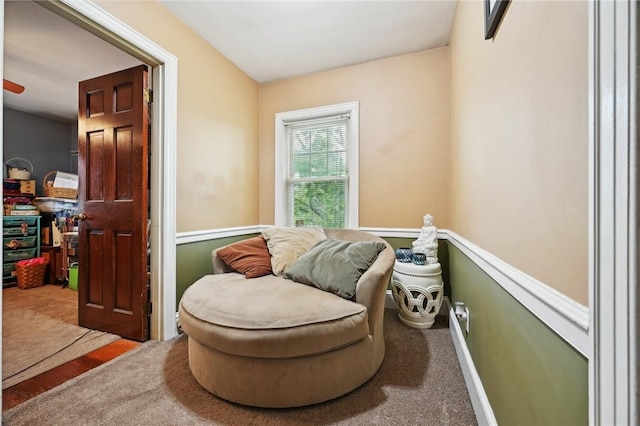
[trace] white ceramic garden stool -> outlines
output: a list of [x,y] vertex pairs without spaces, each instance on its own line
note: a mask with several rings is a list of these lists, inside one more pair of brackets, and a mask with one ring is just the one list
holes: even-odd
[[421,265],[410,263],[404,263],[396,261],[394,266],[392,278],[392,290],[393,298],[398,308],[398,317],[403,324],[416,328],[430,328],[433,324],[442,304],[443,294],[443,286],[441,265],[437,263]]

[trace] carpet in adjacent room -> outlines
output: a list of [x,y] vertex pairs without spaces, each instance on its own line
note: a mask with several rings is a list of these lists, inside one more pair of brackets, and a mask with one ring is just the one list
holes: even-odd
[[2,378],[2,388],[5,389],[108,344],[120,338],[119,336],[78,326],[77,317],[77,291],[53,285],[46,285],[29,289],[11,288],[3,289]]

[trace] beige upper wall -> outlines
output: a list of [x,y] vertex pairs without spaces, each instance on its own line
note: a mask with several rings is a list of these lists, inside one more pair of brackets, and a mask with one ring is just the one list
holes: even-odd
[[449,126],[449,54],[447,47],[436,49],[261,85],[259,106],[260,158],[260,224],[274,224],[274,189],[275,113],[354,101],[360,101],[359,187],[359,227],[395,227],[416,228],[422,226],[422,216],[431,212],[438,227],[448,226],[447,210],[449,189],[447,181]]
[[97,1],[98,5],[178,58],[177,175],[177,232],[257,224],[258,220],[258,84],[250,78],[157,2],[129,2]]
[[451,42],[451,192],[450,225],[454,231],[528,274],[551,286],[584,305],[588,305],[588,15],[587,2],[549,2],[511,1],[494,40],[484,41],[483,4],[477,1],[460,1],[457,6]]
[[442,48],[268,84],[261,87],[156,2],[97,2],[101,7],[178,57],[177,228],[178,232],[274,222],[274,116],[276,112],[360,100],[360,227],[419,227],[423,213],[433,213],[437,227],[450,228],[514,266],[586,305],[587,290],[587,6],[585,2],[533,2],[512,0],[494,41],[483,40],[482,1],[458,1],[450,48]]

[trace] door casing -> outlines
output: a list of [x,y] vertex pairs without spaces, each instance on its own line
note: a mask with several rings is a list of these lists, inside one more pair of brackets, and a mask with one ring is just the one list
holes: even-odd
[[142,61],[153,68],[153,84],[154,100],[152,107],[151,149],[153,153],[151,161],[151,301],[153,306],[150,325],[151,339],[158,340],[166,340],[178,335],[175,317],[176,295],[176,212],[175,208],[177,124],[177,58],[173,55],[139,33],[126,25],[90,1],[80,0],[59,0],[55,2],[44,1],[38,3]]

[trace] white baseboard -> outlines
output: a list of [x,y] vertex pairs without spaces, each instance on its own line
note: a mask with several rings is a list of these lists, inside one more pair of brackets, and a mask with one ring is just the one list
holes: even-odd
[[[450,334],[454,344],[455,349],[472,404],[473,409],[479,426],[497,426],[497,421],[469,351],[461,328],[449,301],[448,297],[444,296],[439,314],[448,316]],[[385,308],[393,309],[397,309],[391,291],[387,289],[385,301]]]
[[448,308],[449,316],[449,329],[458,358],[476,417],[479,426],[497,426],[497,421],[469,351],[461,328],[447,297],[442,306]]
[[387,290],[386,292],[385,305],[385,309],[397,309],[397,307],[393,299],[392,291],[391,290]]

